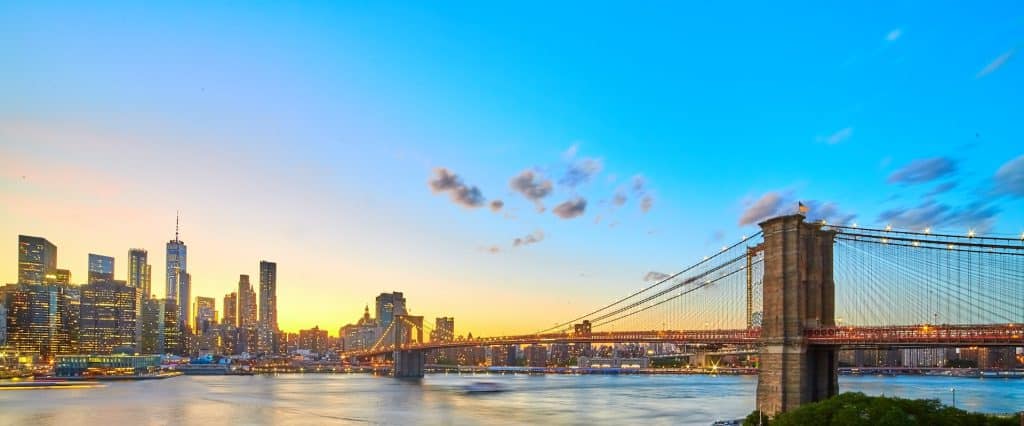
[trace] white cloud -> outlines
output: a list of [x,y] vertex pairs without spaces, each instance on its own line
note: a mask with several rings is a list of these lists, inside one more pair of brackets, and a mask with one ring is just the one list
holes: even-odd
[[1014,55],[1016,48],[1012,48],[996,58],[980,71],[976,74],[976,78],[981,78],[986,76],[996,71],[1000,68]]

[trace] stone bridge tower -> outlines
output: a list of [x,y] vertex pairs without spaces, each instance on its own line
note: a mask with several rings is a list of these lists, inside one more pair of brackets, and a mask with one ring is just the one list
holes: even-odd
[[838,393],[836,348],[807,345],[804,330],[834,325],[833,247],[835,232],[821,229],[821,224],[804,223],[804,216],[798,214],[773,218],[761,223],[764,239],[763,315],[761,335],[760,366],[757,390],[757,408],[769,416],[793,409],[803,404],[828,398]]

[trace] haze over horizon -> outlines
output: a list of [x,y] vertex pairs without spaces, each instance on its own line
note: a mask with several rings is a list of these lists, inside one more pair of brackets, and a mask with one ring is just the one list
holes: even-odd
[[837,223],[1024,237],[1024,152],[1019,122],[1024,106],[1024,79],[1019,56],[1024,34],[1023,7],[1012,2],[987,6],[920,3],[874,7],[867,5],[748,6],[741,12],[725,5],[635,6],[627,10],[524,5],[517,9],[473,4],[427,10],[418,5],[268,5],[256,9],[213,4],[196,11],[186,4],[156,6],[7,4],[0,6],[0,48],[16,66],[0,67],[0,283],[17,281],[17,235],[43,236],[58,246],[58,267],[70,269],[76,283],[84,282],[88,252],[116,257],[116,279],[125,278],[129,248],[147,248],[155,293],[163,296],[165,243],[174,237],[175,212],[181,212],[181,238],[188,246],[193,296],[222,297],[237,288],[239,273],[257,280],[259,260],[277,261],[279,323],[288,332],[317,325],[335,335],[340,326],[355,321],[380,291],[403,291],[416,315],[456,317],[456,334],[492,335],[536,331],[642,287],[756,231],[759,219],[794,211],[798,200],[811,206],[810,217]]

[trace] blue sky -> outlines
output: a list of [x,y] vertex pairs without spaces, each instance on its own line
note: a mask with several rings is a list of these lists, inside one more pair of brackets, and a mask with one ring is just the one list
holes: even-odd
[[[283,318],[289,327],[338,326],[354,319],[379,290],[406,290],[420,314],[455,315],[471,330],[507,330],[524,323],[545,325],[642,285],[647,271],[673,272],[756,229],[750,222],[769,214],[792,211],[797,200],[815,201],[811,214],[867,225],[985,231],[1014,235],[1024,233],[1021,113],[1024,109],[1024,5],[1010,1],[967,4],[957,2],[752,4],[474,4],[189,4],[159,5],[29,3],[0,5],[0,146],[4,211],[2,277],[15,280],[14,240],[19,233],[42,234],[64,248],[61,262],[83,277],[87,251],[120,255],[134,245],[150,249],[152,264],[163,264],[162,245],[171,235],[174,210],[182,210],[197,295],[222,296],[263,257],[281,263]],[[480,192],[480,208],[453,202],[454,181],[434,192],[428,184],[440,167]],[[511,180],[528,169],[552,190],[537,203],[511,187]],[[507,299],[507,306],[485,314],[468,295]],[[557,205],[570,200],[586,200],[581,214],[566,219],[555,214]],[[586,173],[576,186],[562,179],[572,166]],[[536,302],[528,295],[551,291],[551,301]],[[312,295],[325,292],[336,297],[327,305]],[[483,200],[505,203],[494,213]]]

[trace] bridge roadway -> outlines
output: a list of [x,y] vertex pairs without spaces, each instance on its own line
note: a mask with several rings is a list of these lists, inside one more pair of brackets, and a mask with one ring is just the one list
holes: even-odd
[[[850,347],[917,347],[1024,346],[1024,324],[989,324],[985,325],[917,325],[895,326],[847,326],[825,327],[806,330],[805,335],[807,343],[812,345]],[[398,347],[382,346],[366,350],[342,352],[341,356],[348,357],[375,356],[390,353],[396,350],[408,351],[485,346],[540,344],[627,343],[646,343],[755,345],[761,342],[760,328],[752,329],[637,331],[611,332],[592,332],[588,334],[556,333],[519,335],[407,344]]]

